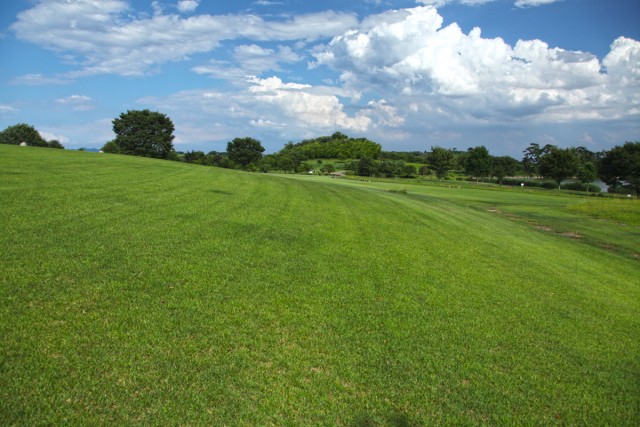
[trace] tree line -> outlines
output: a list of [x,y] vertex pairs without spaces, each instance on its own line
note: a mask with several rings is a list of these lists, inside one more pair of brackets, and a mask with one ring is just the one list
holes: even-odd
[[[312,171],[325,159],[339,159],[345,162],[344,168],[347,172],[361,176],[401,177],[408,178],[433,174],[440,180],[447,179],[452,171],[461,172],[475,181],[493,179],[501,185],[507,177],[518,176],[551,179],[559,188],[566,179],[574,178],[586,185],[599,177],[608,185],[611,192],[640,192],[640,142],[629,142],[605,151],[593,152],[583,147],[562,148],[548,144],[544,146],[534,143],[525,148],[521,161],[509,156],[492,156],[485,146],[476,146],[463,151],[435,146],[425,152],[384,152],[381,145],[365,138],[351,138],[339,132],[326,136],[304,140],[298,143],[288,142],[278,153],[263,155],[265,150],[260,141],[250,137],[236,138],[228,142],[225,152],[212,151],[206,154],[202,151],[176,152],[173,146],[174,124],[166,114],[147,110],[128,110],[112,121],[115,138],[102,146],[102,152],[150,157],[218,167],[267,172],[276,170],[288,173],[302,173]],[[33,145],[43,147],[64,148],[58,140],[45,141],[33,126],[22,123],[7,128],[0,133],[0,143]],[[327,174],[334,171],[334,164],[326,163],[319,170]]]
[[0,132],[0,144],[22,145],[60,149],[64,149],[64,146],[58,140],[54,139],[46,141],[34,127],[28,124],[22,123],[18,123],[18,124],[10,126]]

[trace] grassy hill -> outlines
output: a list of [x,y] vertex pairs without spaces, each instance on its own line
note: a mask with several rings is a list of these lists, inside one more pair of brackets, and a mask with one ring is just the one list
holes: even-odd
[[314,177],[279,177],[132,157],[0,145],[0,425],[182,424],[231,425],[411,425],[542,424],[637,425],[640,418],[640,308],[638,203],[622,205],[604,218],[596,218],[590,199],[562,195],[435,186],[405,186]]

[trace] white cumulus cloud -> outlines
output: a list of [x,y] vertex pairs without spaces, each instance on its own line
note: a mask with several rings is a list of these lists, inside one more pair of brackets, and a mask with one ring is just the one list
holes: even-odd
[[343,111],[343,106],[338,97],[334,95],[316,94],[312,93],[310,85],[291,83],[285,83],[277,77],[272,77],[265,79],[254,78],[250,80],[249,92],[253,93],[257,102],[267,104],[290,120],[294,120],[302,126],[306,125],[321,130],[342,129],[358,131],[365,131],[370,127],[371,119],[361,110],[352,117]]
[[[480,5],[496,1],[498,0],[416,0],[416,3],[421,4],[428,6],[433,6],[439,8],[447,4],[452,3],[458,3],[471,6]],[[523,8],[524,7],[534,7],[549,4],[555,3],[564,0],[515,0],[515,6]]]
[[179,11],[183,13],[187,13],[194,12],[197,8],[199,5],[199,0],[182,0],[178,2],[177,7]]
[[56,99],[55,102],[58,104],[71,106],[73,111],[85,111],[90,110],[94,108],[91,98],[85,95],[70,95],[70,96],[63,98]]
[[517,0],[514,4],[518,7],[535,7],[543,5],[555,3],[564,0]]
[[[379,93],[397,107],[399,114],[420,113],[463,121],[534,119],[544,121],[619,117],[638,109],[637,91],[626,90],[627,94],[623,97],[616,95],[622,88],[638,86],[638,41],[620,38],[612,46],[612,51],[602,63],[591,54],[554,48],[539,40],[520,40],[513,47],[500,38],[483,38],[479,27],[465,35],[456,23],[444,27],[442,18],[433,7],[417,7],[412,9],[393,11],[370,17],[359,27],[334,38],[325,48],[315,53],[316,66],[325,65],[340,72],[342,82],[353,91]],[[602,73],[603,64],[609,73]]]
[[[144,75],[163,63],[183,60],[193,54],[213,51],[225,40],[244,39],[258,41],[310,41],[331,37],[358,23],[354,14],[328,11],[268,20],[253,14],[217,15],[202,14],[185,17],[174,14],[165,14],[157,4],[153,16],[136,15],[127,2],[116,0],[80,0],[76,1],[42,0],[33,7],[20,13],[17,20],[11,27],[19,39],[33,43],[50,50],[72,56],[82,68],[67,75],[72,78],[98,74],[118,74],[128,76]],[[185,12],[198,2],[181,2],[177,4]]]

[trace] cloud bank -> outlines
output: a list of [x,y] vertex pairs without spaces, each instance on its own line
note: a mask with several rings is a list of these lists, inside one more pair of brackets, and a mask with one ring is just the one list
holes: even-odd
[[418,7],[410,9],[392,11],[368,18],[359,27],[336,37],[315,55],[317,66],[326,66],[338,71],[345,88],[362,93],[374,92],[387,99],[393,99],[405,113],[412,111],[440,119],[444,116],[457,122],[514,120],[563,121],[586,119],[614,119],[637,113],[640,64],[640,42],[621,37],[612,44],[611,51],[602,61],[590,54],[554,48],[539,40],[520,40],[512,47],[500,38],[484,39],[478,27],[464,35],[457,23],[442,27],[443,20],[434,7]]
[[[185,61],[199,54],[199,63],[189,65],[189,72],[232,83],[230,87],[184,90],[164,97],[146,96],[136,102],[171,113],[182,125],[176,143],[235,137],[240,130],[250,135],[253,130],[285,140],[342,130],[391,141],[430,135],[434,140],[449,141],[464,137],[464,129],[485,129],[503,125],[520,138],[515,128],[540,124],[630,121],[640,119],[640,42],[623,36],[612,41],[610,52],[601,59],[589,53],[552,47],[541,40],[520,40],[511,46],[500,38],[485,38],[478,27],[465,34],[455,22],[446,26],[437,8],[455,2],[467,5],[479,5],[493,0],[419,0],[422,6],[379,13],[359,20],[354,14],[330,11],[268,18],[246,13],[221,15],[197,14],[202,2],[189,0],[167,3],[152,2],[148,11],[134,10],[129,2],[121,0],[43,0],[19,15],[11,27],[17,38],[59,53],[75,70],[62,75],[48,76],[37,73],[14,78],[13,84],[36,85],[69,84],[72,80],[98,75],[140,77],[160,72],[164,63]],[[94,109],[93,99],[81,94],[57,99],[55,104],[78,112]],[[333,77],[323,86],[288,67],[307,63],[310,70]],[[516,7],[534,7],[556,2],[552,0],[515,0]],[[15,106],[3,105],[2,112],[16,111]],[[260,6],[271,6],[278,2],[254,2]]]
[[[140,76],[153,71],[157,66],[170,61],[181,61],[196,53],[209,52],[219,47],[222,41],[244,39],[259,41],[284,41],[301,40],[312,41],[331,36],[357,24],[355,15],[330,11],[295,16],[291,18],[268,20],[253,14],[215,15],[204,14],[185,17],[172,13],[165,14],[155,2],[154,15],[149,17],[133,11],[128,2],[120,0],[82,0],[70,1],[50,0],[40,2],[32,8],[20,13],[17,20],[11,27],[18,38],[57,52],[71,53],[73,60],[82,64],[82,69],[66,77],[78,77],[101,74],[117,74],[125,76]],[[195,1],[181,1],[176,5],[180,12],[193,12],[199,4]]]

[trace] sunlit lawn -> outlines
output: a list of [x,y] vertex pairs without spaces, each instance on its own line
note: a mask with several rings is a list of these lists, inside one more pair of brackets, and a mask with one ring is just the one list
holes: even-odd
[[395,184],[361,183],[323,177],[296,178],[247,173],[147,159],[0,145],[0,425],[183,424],[230,425],[402,425],[539,424],[637,425],[640,414],[640,286],[638,282],[640,243],[637,225],[597,218],[575,209],[587,199],[536,193],[428,186],[406,187],[406,192],[389,192]]

